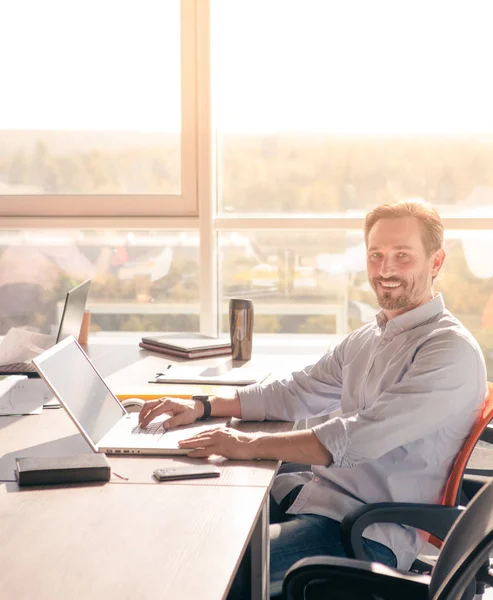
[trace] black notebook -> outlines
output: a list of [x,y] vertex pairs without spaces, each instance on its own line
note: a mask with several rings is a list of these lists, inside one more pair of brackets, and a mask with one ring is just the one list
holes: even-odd
[[19,485],[39,485],[101,481],[110,481],[111,469],[109,462],[104,454],[90,453],[80,455],[57,457],[30,457],[16,458],[16,475]]

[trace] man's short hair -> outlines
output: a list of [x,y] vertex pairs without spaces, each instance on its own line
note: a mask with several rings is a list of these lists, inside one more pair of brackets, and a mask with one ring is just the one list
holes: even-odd
[[417,219],[420,223],[422,232],[422,239],[425,250],[429,255],[443,247],[443,234],[444,228],[440,216],[435,208],[430,204],[422,200],[408,200],[379,205],[366,215],[364,226],[364,234],[366,246],[368,246],[369,233],[377,221],[381,219],[394,219],[410,217]]

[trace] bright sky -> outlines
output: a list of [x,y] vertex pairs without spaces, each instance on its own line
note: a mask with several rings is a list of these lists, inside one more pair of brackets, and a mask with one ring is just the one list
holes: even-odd
[[[252,133],[281,131],[361,134],[493,132],[493,79],[491,75],[493,4],[492,0],[211,0],[213,12],[215,120],[221,130]],[[0,128],[147,131],[176,131],[180,124],[179,85],[179,1],[171,0],[0,0],[0,50],[1,62]]]

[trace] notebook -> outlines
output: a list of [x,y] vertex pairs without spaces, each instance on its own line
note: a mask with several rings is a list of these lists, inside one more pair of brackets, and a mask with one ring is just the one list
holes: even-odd
[[230,418],[216,418],[166,431],[162,427],[162,422],[168,417],[163,415],[144,430],[138,426],[138,413],[127,413],[122,405],[111,391],[82,348],[72,336],[54,346],[32,360],[37,371],[54,393],[94,452],[100,452],[110,454],[187,454],[187,450],[178,447],[178,442],[203,431],[230,423]]
[[242,367],[232,367],[227,363],[214,366],[194,366],[174,364],[168,366],[170,367],[149,383],[182,383],[212,385],[222,385],[243,386],[262,382],[270,375],[270,371],[260,368]]
[[[56,338],[55,344],[72,335],[77,338],[79,335],[91,281],[87,280],[68,291],[65,298],[64,306]],[[31,362],[17,362],[15,363],[0,364],[0,375],[23,375],[29,377],[40,377]]]
[[161,348],[168,348],[172,350],[189,353],[208,350],[215,350],[222,349],[231,352],[231,340],[223,338],[215,338],[199,334],[190,334],[176,333],[178,334],[169,333],[169,334],[153,337],[142,337],[142,343],[155,345]]
[[153,344],[142,342],[138,345],[143,349],[167,355],[190,359],[194,359],[231,354],[232,350],[230,345],[225,348],[219,348],[213,349],[192,351],[188,352],[167,348]]

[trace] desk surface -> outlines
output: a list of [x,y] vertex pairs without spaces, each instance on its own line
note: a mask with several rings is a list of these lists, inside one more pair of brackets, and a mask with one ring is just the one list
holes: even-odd
[[[324,354],[323,350],[305,346],[301,346],[294,351],[292,346],[281,348],[275,348],[270,345],[258,344],[254,351],[252,360],[247,362],[233,361],[230,356],[210,357],[191,361],[141,349],[137,346],[139,341],[131,338],[117,338],[110,342],[103,339],[97,339],[88,347],[88,353],[105,378],[111,390],[119,396],[132,397],[144,397],[150,395],[180,394],[189,396],[199,393],[219,394],[233,396],[236,388],[232,386],[214,386],[175,384],[163,384],[147,383],[158,372],[163,372],[168,364],[176,364],[208,367],[224,364],[233,366],[258,367],[263,370],[267,367],[277,378],[285,376],[296,370],[314,363]],[[334,345],[334,338],[326,343]]]
[[[21,456],[61,456],[93,452],[63,409],[45,410],[42,414],[23,417],[0,417],[0,481],[14,481],[15,458]],[[199,481],[202,485],[213,486],[232,485],[269,487],[276,470],[277,461],[232,461],[219,458],[215,461],[221,468],[221,475],[219,479],[184,480],[178,485],[196,485]],[[113,471],[127,478],[132,483],[153,483],[159,486],[164,484],[156,482],[152,476],[153,470],[159,467],[171,467],[189,464],[203,464],[204,459],[192,459],[182,455],[170,456],[142,456],[125,457],[108,456]],[[246,431],[288,431],[292,429],[292,424],[279,422],[263,423],[251,423],[235,421],[239,429]],[[124,482],[115,477],[115,482]]]
[[0,528],[1,532],[0,557],[0,587],[2,597],[20,600],[58,600],[77,599],[108,600],[112,598],[139,600],[159,598],[217,600],[226,594],[264,501],[266,490],[261,488],[225,487],[201,487],[199,494],[184,486],[108,485],[20,491],[14,483],[0,486]]
[[[112,470],[128,480],[112,477],[110,484],[43,488],[20,490],[14,480],[15,456],[54,456],[87,452],[89,448],[64,410],[46,410],[40,415],[0,418],[0,479],[11,480],[0,485],[0,586],[2,597],[19,600],[80,598],[107,599],[116,597],[134,599],[160,598],[218,600],[225,597],[245,549],[251,539],[256,550],[252,554],[253,580],[259,582],[253,597],[258,598],[269,593],[265,579],[268,551],[265,532],[268,495],[277,467],[277,461],[219,461],[221,474],[220,478],[158,483],[151,476],[156,467],[204,462],[182,456],[159,456],[111,457]],[[134,383],[141,390],[141,374],[147,374],[148,358],[169,362],[168,358],[139,351],[137,345],[107,344],[90,347],[89,353],[99,370],[116,386],[126,389]],[[238,423],[237,426],[247,431],[285,431],[293,428],[291,423]]]

